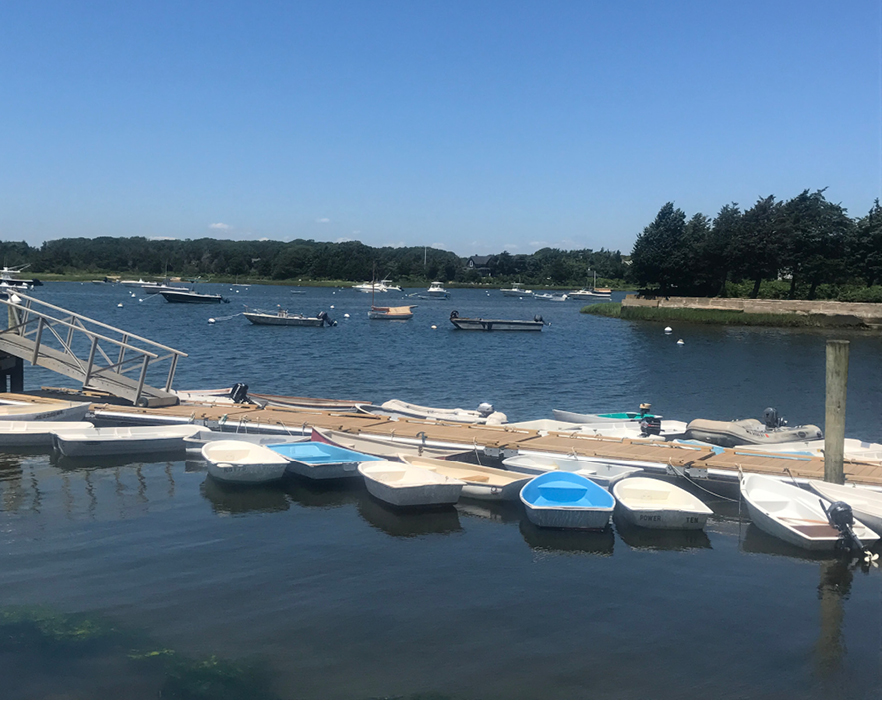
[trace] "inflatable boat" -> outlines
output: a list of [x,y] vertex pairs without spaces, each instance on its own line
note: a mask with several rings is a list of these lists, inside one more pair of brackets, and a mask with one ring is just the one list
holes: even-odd
[[794,442],[823,439],[823,432],[818,426],[810,425],[788,426],[785,420],[779,418],[775,408],[767,408],[763,414],[763,420],[753,419],[739,420],[726,422],[702,419],[697,419],[688,423],[686,433],[689,438],[726,447],[733,447],[739,445],[770,445],[787,442]]

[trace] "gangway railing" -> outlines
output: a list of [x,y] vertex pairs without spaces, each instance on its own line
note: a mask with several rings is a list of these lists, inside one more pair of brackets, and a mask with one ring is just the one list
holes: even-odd
[[[63,374],[82,382],[84,389],[102,390],[142,406],[175,405],[179,400],[171,389],[179,358],[188,356],[183,352],[18,292],[10,293],[7,300],[0,300],[9,309],[9,328],[0,331],[0,351]],[[157,387],[147,384],[148,371],[158,372],[157,365],[169,363],[164,386]]]

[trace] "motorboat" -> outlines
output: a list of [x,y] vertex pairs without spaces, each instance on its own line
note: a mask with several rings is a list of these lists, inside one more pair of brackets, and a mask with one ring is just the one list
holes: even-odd
[[593,457],[583,457],[571,456],[567,457],[531,452],[522,452],[514,456],[503,459],[502,463],[505,468],[526,474],[539,475],[556,471],[561,471],[579,474],[606,488],[625,478],[643,470],[638,466],[614,463]]
[[611,300],[612,290],[609,288],[598,288],[596,285],[596,272],[594,272],[594,281],[593,286],[589,289],[587,288],[574,291],[568,294],[570,298],[581,300],[596,300],[598,301]]
[[732,447],[738,445],[765,445],[823,439],[823,431],[815,425],[788,426],[785,420],[779,417],[775,408],[767,408],[764,412],[762,421],[755,419],[737,420],[728,422],[699,419],[692,420],[687,426],[687,437],[724,447]]
[[291,326],[310,327],[335,326],[336,322],[332,321],[326,312],[322,311],[316,317],[309,317],[299,313],[289,313],[289,311],[280,307],[276,313],[268,313],[257,310],[253,311],[246,310],[242,315],[253,324],[260,325]]
[[564,302],[569,299],[567,294],[563,294],[557,295],[550,293],[533,293],[533,298],[536,300],[550,302]]
[[[843,532],[831,525],[825,503],[813,493],[780,479],[762,475],[749,473],[742,475],[740,480],[741,494],[747,506],[751,521],[762,531],[798,547],[814,551],[832,551],[843,544]],[[864,547],[870,547],[880,536],[855,518],[851,528]]]
[[34,402],[4,399],[0,403],[0,421],[28,421],[77,422],[83,421],[90,407],[89,402],[62,401],[49,400]]
[[843,501],[851,507],[854,517],[876,533],[882,535],[882,492],[854,485],[840,485],[818,480],[809,480],[808,483],[812,490],[830,502]]
[[651,529],[702,530],[713,511],[698,498],[682,488],[669,482],[654,478],[639,476],[631,476],[616,482],[612,489],[612,493],[616,500],[616,509],[623,518],[632,524]]
[[197,303],[201,304],[214,303],[229,303],[230,300],[218,294],[207,294],[197,293],[191,290],[167,290],[163,289],[158,291],[169,303]]
[[504,296],[511,297],[528,297],[532,296],[533,291],[529,289],[524,289],[522,283],[513,283],[511,288],[505,289],[500,289],[500,291]]
[[377,293],[398,292],[402,292],[401,287],[392,284],[391,280],[387,279],[382,279],[382,280],[353,285],[352,288],[359,291],[367,293]]
[[184,438],[184,443],[187,454],[191,456],[201,456],[201,448],[211,441],[232,440],[265,446],[270,444],[274,444],[305,441],[310,440],[309,436],[297,436],[280,434],[239,432],[227,432],[212,430],[203,427],[200,432]]
[[237,440],[218,440],[206,443],[201,449],[202,456],[208,464],[207,474],[215,479],[228,483],[247,484],[255,484],[281,480],[284,476],[290,460],[285,457],[259,444]]
[[462,330],[485,331],[541,331],[546,324],[540,315],[536,315],[533,320],[509,320],[459,317],[458,311],[453,311],[450,316],[450,322],[458,329]]
[[23,279],[18,277],[20,273],[30,266],[30,264],[25,264],[20,266],[12,267],[3,266],[0,270],[0,279],[8,288],[12,288],[20,290],[29,290],[34,287],[43,285],[41,281],[37,279]]
[[439,281],[433,281],[424,294],[429,298],[435,298],[444,299],[449,298],[449,292],[443,287],[443,283]]
[[553,416],[555,420],[583,425],[590,425],[594,426],[602,424],[615,423],[628,421],[638,423],[645,420],[661,419],[663,416],[650,413],[651,404],[642,402],[637,412],[622,412],[591,414],[573,412],[553,409]]
[[371,495],[384,502],[399,507],[435,506],[452,505],[458,501],[465,485],[464,481],[437,473],[425,467],[384,460],[359,464],[358,471],[364,478],[366,488]]
[[53,445],[62,455],[70,457],[119,455],[131,454],[185,451],[184,438],[194,435],[204,428],[200,425],[191,425],[165,425],[130,427],[106,427],[57,432],[53,433]]
[[315,480],[336,479],[349,477],[357,475],[358,466],[360,462],[364,463],[380,461],[379,457],[316,441],[303,441],[305,442],[282,443],[265,445],[272,450],[289,460],[288,471],[303,477]]
[[442,458],[472,449],[467,445],[457,445],[434,447],[427,446],[421,438],[372,436],[362,433],[356,434],[324,428],[313,428],[311,436],[313,441],[318,441],[359,452],[392,460],[396,459],[402,454],[410,454],[423,457]]
[[0,447],[13,446],[17,447],[30,446],[52,446],[53,440],[53,432],[74,431],[92,428],[93,424],[89,422],[76,422],[26,421],[17,421],[1,420],[0,425]]
[[373,405],[359,406],[359,410],[366,413],[397,417],[413,418],[447,422],[454,422],[468,424],[500,425],[505,423],[507,419],[505,414],[495,411],[493,405],[486,403],[481,403],[476,410],[467,410],[459,408],[436,408],[418,405],[395,399],[391,399],[377,406]]
[[372,305],[368,313],[369,319],[376,320],[410,320],[413,316],[413,308],[417,307],[416,305],[394,306],[391,307],[377,306]]
[[583,475],[564,471],[552,471],[537,476],[525,484],[521,490],[520,497],[525,507],[528,519],[536,526],[571,529],[602,530],[608,527],[615,505],[615,499],[610,493]]
[[501,469],[470,464],[463,462],[406,455],[401,455],[399,459],[412,466],[421,466],[442,475],[462,481],[466,484],[462,488],[462,497],[479,500],[504,501],[517,501],[522,487],[535,476]]

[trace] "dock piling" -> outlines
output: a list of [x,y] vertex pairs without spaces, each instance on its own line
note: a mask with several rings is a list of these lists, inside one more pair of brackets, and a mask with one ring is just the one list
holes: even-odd
[[843,460],[844,450],[846,393],[850,342],[846,340],[828,340],[826,344],[826,381],[824,467],[824,480],[831,483],[844,484]]

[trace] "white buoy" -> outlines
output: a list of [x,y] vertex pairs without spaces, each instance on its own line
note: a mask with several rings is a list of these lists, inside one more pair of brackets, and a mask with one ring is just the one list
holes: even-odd
[[117,307],[122,309],[123,305],[122,303],[118,303]]
[[432,324],[431,329],[437,329],[437,325],[433,325]]
[[336,306],[332,305],[331,304],[330,309],[334,309],[335,307]]
[[678,345],[684,345],[684,343],[683,339],[679,339],[677,342]]
[[672,333],[672,328],[668,326],[669,327],[665,327],[664,331],[667,335],[668,334]]
[[208,321],[209,324],[213,324],[216,323],[216,319],[214,318],[209,318]]
[[131,294],[131,298],[132,296],[133,298],[137,296],[136,295],[133,291]]
[[143,298],[139,298],[138,300],[139,302],[143,302],[144,299]]
[[349,318],[350,316],[350,314],[346,313],[345,315],[344,313],[344,318]]

